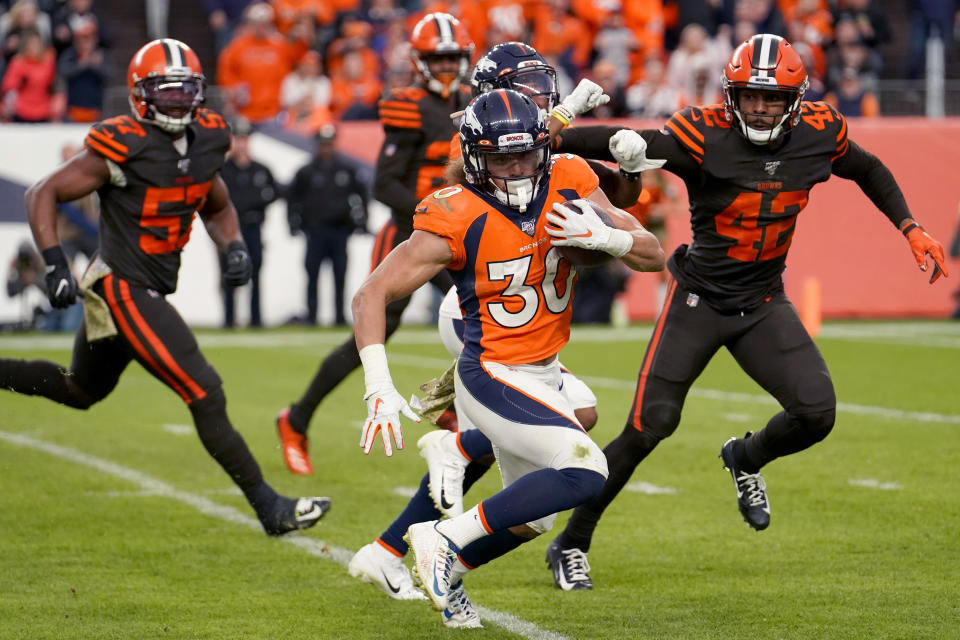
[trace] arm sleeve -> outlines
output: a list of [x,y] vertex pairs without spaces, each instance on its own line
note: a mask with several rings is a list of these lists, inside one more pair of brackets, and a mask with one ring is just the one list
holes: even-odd
[[411,217],[419,201],[410,180],[410,176],[413,171],[421,135],[418,130],[388,130],[376,163],[373,194],[375,198],[393,210],[399,212],[408,212]]
[[898,229],[902,221],[911,216],[903,194],[890,170],[874,155],[848,139],[847,151],[833,163],[832,174],[855,181],[859,187]]

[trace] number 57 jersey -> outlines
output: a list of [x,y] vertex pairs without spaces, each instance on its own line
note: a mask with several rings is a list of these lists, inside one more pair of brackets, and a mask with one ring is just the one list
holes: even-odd
[[598,187],[598,178],[582,158],[567,154],[552,157],[552,170],[545,184],[523,214],[466,184],[462,184],[438,190],[420,202],[414,217],[414,229],[429,231],[446,239],[454,257],[447,267],[456,284],[465,326],[463,355],[473,359],[512,364],[532,363],[556,354],[568,340],[575,271],[551,244],[551,236],[545,231],[546,215],[555,203],[588,196]]
[[641,133],[648,142],[648,157],[668,159],[665,168],[683,178],[689,196],[693,242],[676,250],[668,265],[682,286],[702,295],[720,312],[746,311],[761,304],[765,298],[782,289],[781,277],[799,213],[805,208],[811,187],[831,177],[833,162],[848,152],[847,126],[843,116],[824,103],[802,103],[799,123],[790,130],[780,148],[752,144],[724,119],[722,105],[687,108],[672,115],[661,132],[647,130]]
[[176,290],[181,251],[188,241],[195,212],[204,205],[211,184],[221,168],[230,145],[229,129],[222,117],[210,110],[199,109],[185,133],[186,151],[183,155],[176,149],[170,136],[152,125],[141,123],[126,115],[93,124],[84,141],[85,150],[107,160],[112,179],[98,190],[101,211],[100,230],[100,256],[119,277],[166,295]]

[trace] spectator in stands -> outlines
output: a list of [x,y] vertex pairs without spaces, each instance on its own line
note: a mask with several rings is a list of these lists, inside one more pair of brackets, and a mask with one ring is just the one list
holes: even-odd
[[113,71],[108,55],[99,47],[97,25],[92,19],[85,19],[73,28],[73,44],[62,53],[58,62],[58,72],[66,87],[66,113],[68,121],[91,123],[101,119],[105,89]]
[[[950,257],[956,260],[960,259],[960,207],[958,207],[957,227],[949,250]],[[952,319],[960,319],[960,289],[959,287],[953,295],[956,302],[956,306],[951,316]]]
[[[253,129],[247,120],[238,120],[232,127],[232,141],[231,148],[220,174],[229,190],[230,198],[237,211],[241,234],[249,252],[252,265],[249,327],[261,327],[260,280],[259,276],[263,259],[263,247],[261,239],[261,231],[267,206],[276,200],[279,194],[273,175],[266,166],[253,160],[249,148],[249,137]],[[231,328],[235,326],[235,297],[236,287],[224,284],[224,327]],[[225,267],[225,255],[221,253],[221,270]]]
[[563,70],[570,78],[578,78],[588,68],[592,51],[590,30],[586,22],[573,14],[570,10],[570,0],[545,0],[534,8],[533,29],[531,45],[545,57],[558,71]]
[[300,43],[290,42],[277,33],[273,21],[273,11],[269,4],[257,2],[247,8],[241,28],[235,37],[219,56],[217,73],[218,81],[225,91],[228,112],[238,114],[254,123],[262,123],[274,119],[280,111],[280,87],[284,77],[293,67],[293,62],[301,57],[305,49]]
[[108,24],[95,10],[93,0],[66,0],[54,13],[53,43],[58,53],[64,51],[72,42],[74,30],[78,25],[91,20],[97,25],[100,46],[104,49],[110,49],[113,44],[113,36]]
[[600,105],[581,117],[598,118],[613,118],[626,117],[628,113],[626,99],[625,86],[619,79],[616,65],[612,62],[605,60],[599,60],[594,64],[590,76],[593,81],[597,83],[610,98],[609,102]]
[[360,50],[352,50],[343,55],[339,69],[331,74],[332,95],[331,109],[335,119],[342,120],[371,120],[377,118],[377,103],[382,93],[383,84],[378,74],[366,64],[364,52]]
[[[768,33],[782,36],[786,36],[786,25],[782,14],[773,0],[736,0],[734,11],[734,24],[741,23],[741,30],[746,22],[752,26],[752,33]],[[737,44],[743,40],[736,40]]]
[[324,261],[330,261],[334,279],[334,325],[345,326],[344,305],[345,279],[347,260],[347,243],[350,235],[356,230],[365,230],[369,187],[369,180],[359,168],[337,152],[335,147],[336,129],[332,123],[320,129],[316,137],[316,151],[312,160],[298,171],[290,188],[287,201],[291,230],[301,229],[307,237],[305,264],[308,279],[306,295],[307,309],[305,323],[313,325],[317,323],[319,270]]
[[[727,57],[726,46],[711,39],[706,29],[696,24],[689,24],[681,34],[679,46],[670,56],[667,66],[666,76],[671,88],[685,101],[698,94],[713,96],[720,92],[720,77]],[[704,102],[686,102],[686,104],[704,104]],[[712,103],[715,98],[709,97],[706,103]]]
[[865,88],[858,73],[855,69],[849,68],[843,71],[838,87],[835,91],[830,91],[824,96],[823,100],[834,107],[842,114],[847,117],[875,117],[880,115],[880,109],[879,102],[876,96]]
[[43,42],[47,44],[51,43],[51,22],[49,16],[39,11],[36,0],[18,0],[10,9],[10,11],[0,17],[0,41],[2,41],[3,60],[7,63],[22,49],[24,33],[35,32],[41,36]]
[[690,24],[698,24],[705,28],[711,37],[717,37],[719,27],[724,21],[723,12],[724,4],[723,0],[664,0],[663,4],[664,24],[664,48],[668,51],[674,51],[679,44],[680,35],[685,27]]
[[626,27],[622,13],[618,12],[611,12],[605,17],[601,27],[596,34],[593,41],[593,47],[597,58],[613,63],[616,70],[616,78],[618,83],[623,86],[628,85],[633,79],[631,71],[633,64],[634,54],[641,49],[641,45],[633,30]]
[[[883,7],[874,0],[837,0],[834,12],[834,23],[838,23],[844,20],[850,20],[856,27],[859,39],[866,47],[876,50],[891,40],[891,33]],[[945,6],[951,5],[953,3],[940,0],[934,0],[930,2],[919,0],[918,4]],[[949,30],[943,36],[949,38]]]
[[634,55],[631,59],[632,73],[629,81],[636,81],[641,76],[644,57],[651,55],[661,55],[664,51],[664,14],[662,0],[632,0],[623,4],[622,11],[625,25],[632,30],[638,44]]
[[271,0],[276,16],[276,26],[280,33],[287,34],[292,27],[306,17],[316,26],[322,27],[333,24],[336,16],[336,8],[331,0]]
[[644,75],[641,81],[629,87],[626,92],[626,100],[629,113],[632,117],[651,118],[662,118],[669,117],[682,106],[680,94],[668,84],[665,72],[666,66],[660,57],[655,55],[648,58],[644,66]]
[[882,70],[883,63],[879,52],[868,47],[861,40],[860,32],[852,19],[848,18],[843,18],[835,24],[835,34],[833,46],[827,52],[827,86],[828,90],[838,89],[842,81],[843,72],[847,69],[854,69],[868,90],[873,90]]
[[285,77],[281,86],[281,104],[285,111],[284,127],[311,138],[322,126],[331,122],[332,118],[330,109],[331,95],[331,80],[321,73],[321,56],[315,51],[309,50],[301,58],[292,72]]
[[0,86],[0,91],[3,95],[3,111],[6,119],[25,123],[46,122],[63,119],[63,100],[62,95],[55,94],[56,66],[55,52],[52,47],[45,44],[40,34],[36,31],[29,31],[21,34],[21,51],[11,59]]
[[828,9],[827,0],[797,0],[784,9],[784,16],[791,42],[795,45],[799,42],[803,42],[816,46],[822,46],[831,40],[833,35],[833,17]]
[[207,13],[209,25],[214,35],[216,53],[219,54],[233,38],[235,30],[241,23],[245,9],[250,5],[252,0],[203,0],[204,7]]

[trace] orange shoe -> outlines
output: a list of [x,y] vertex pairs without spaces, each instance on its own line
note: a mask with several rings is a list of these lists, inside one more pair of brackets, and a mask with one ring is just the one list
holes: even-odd
[[289,420],[290,409],[286,408],[278,414],[276,420],[277,428],[282,448],[282,452],[286,465],[291,472],[301,475],[309,475],[313,473],[313,468],[308,455],[308,440],[306,436],[299,433],[294,430]]
[[458,418],[455,410],[451,408],[444,411],[437,419],[435,423],[439,428],[454,432],[458,432]]

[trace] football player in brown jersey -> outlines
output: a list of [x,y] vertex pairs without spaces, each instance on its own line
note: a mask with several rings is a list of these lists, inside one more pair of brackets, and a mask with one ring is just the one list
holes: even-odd
[[845,118],[826,103],[802,101],[808,78],[799,55],[787,41],[776,35],[757,34],[737,47],[724,70],[724,104],[686,108],[670,117],[663,130],[632,131],[606,127],[576,128],[563,133],[559,149],[593,157],[609,146],[607,158],[630,172],[661,165],[684,180],[689,195],[693,241],[676,249],[668,264],[673,280],[641,365],[637,388],[624,431],[605,448],[610,474],[601,493],[575,510],[564,531],[551,543],[547,555],[558,588],[592,589],[586,554],[602,512],[627,482],[637,465],[678,426],[687,391],[719,349],[724,346],[746,372],[784,407],[761,430],[723,443],[720,456],[734,480],[739,510],[749,526],[761,531],[770,524],[770,502],[760,469],[775,459],[804,450],[828,436],[835,422],[836,398],[827,365],[784,292],[781,276],[798,216],[806,204],[812,187],[834,175],[855,181],[876,206],[906,237],[919,267],[926,272],[928,257],[933,261],[930,283],[946,273],[943,247],[914,220],[891,172],[880,160],[848,138]]
[[[394,89],[379,102],[379,114],[386,134],[375,166],[374,197],[391,209],[391,219],[376,235],[371,267],[375,268],[394,248],[410,236],[415,208],[422,198],[445,184],[444,171],[455,126],[449,114],[464,109],[470,98],[468,79],[474,46],[465,29],[455,17],[445,13],[429,13],[415,25],[411,38],[411,56],[420,77],[415,85]],[[308,453],[307,429],[317,408],[326,396],[360,364],[360,359],[353,335],[327,355],[301,398],[279,413],[276,421],[285,463],[294,474],[311,474],[313,469]],[[401,315],[411,300],[407,297],[391,304],[387,312],[387,339],[398,329]],[[453,285],[452,278],[445,272],[440,272],[431,282],[444,294]]]
[[30,227],[47,265],[46,289],[53,307],[65,307],[76,301],[78,288],[61,250],[56,229],[56,205],[97,191],[101,203],[100,248],[78,285],[84,300],[84,320],[75,338],[73,360],[68,371],[52,361],[0,359],[0,387],[26,394],[44,396],[69,407],[85,409],[109,395],[132,359],[177,393],[189,408],[204,447],[241,489],[268,535],[279,535],[314,525],[330,506],[329,498],[288,498],[277,494],[264,480],[259,467],[240,434],[231,426],[219,375],[201,353],[190,329],[165,297],[176,290],[182,248],[188,240],[195,213],[199,213],[210,236],[225,255],[224,282],[240,286],[250,278],[251,263],[238,226],[237,215],[219,173],[230,145],[230,131],[220,114],[202,108],[205,82],[197,55],[184,43],[168,38],[147,43],[132,58],[127,71],[131,114],[93,124],[85,140],[85,150],[31,187],[25,196]]

